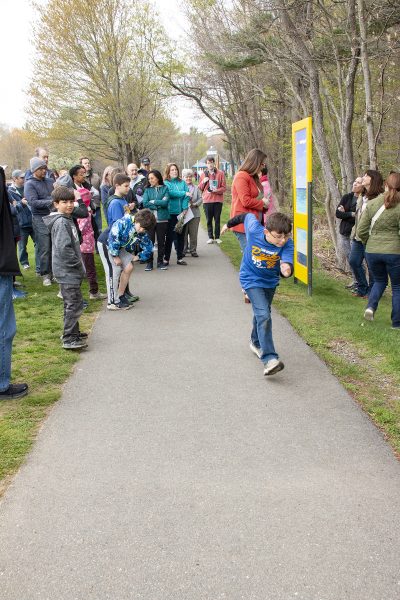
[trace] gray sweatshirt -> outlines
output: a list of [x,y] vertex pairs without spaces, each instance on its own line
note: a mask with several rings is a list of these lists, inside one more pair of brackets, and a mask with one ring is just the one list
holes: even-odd
[[85,275],[85,271],[81,256],[80,245],[77,231],[71,216],[65,215],[57,212],[43,218],[43,220],[51,232],[52,244],[52,271],[59,284],[80,285]]

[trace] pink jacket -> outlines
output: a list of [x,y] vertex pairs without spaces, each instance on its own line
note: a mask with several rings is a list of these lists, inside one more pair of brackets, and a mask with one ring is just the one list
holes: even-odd
[[79,188],[78,190],[84,203],[88,207],[89,211],[89,215],[85,218],[77,219],[79,228],[81,232],[82,236],[82,242],[80,246],[81,253],[94,253],[95,249],[95,244],[94,231],[92,225],[92,216],[90,208],[90,204],[91,196],[90,191],[85,188]]

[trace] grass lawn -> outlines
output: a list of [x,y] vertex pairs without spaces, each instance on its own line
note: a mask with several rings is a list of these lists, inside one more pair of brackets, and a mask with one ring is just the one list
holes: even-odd
[[[353,397],[364,409],[385,434],[396,452],[400,454],[400,331],[391,330],[390,314],[391,310],[391,299],[388,291],[381,301],[374,322],[367,322],[362,318],[366,304],[364,300],[353,297],[344,287],[345,281],[338,281],[314,266],[313,296],[308,297],[306,287],[301,284],[295,285],[292,278],[288,280],[282,280],[274,299],[274,305],[309,345],[326,363]],[[241,257],[238,243],[232,232],[226,232],[221,248],[230,258],[235,267],[239,268]],[[221,222],[225,224],[229,217],[229,205],[224,205]]]
[[[27,382],[31,392],[23,398],[13,401],[4,401],[0,403],[0,495],[8,480],[7,476],[11,475],[18,468],[31,446],[40,423],[51,405],[60,397],[62,384],[65,382],[79,358],[79,352],[70,352],[62,349],[59,337],[62,331],[63,301],[56,297],[58,285],[54,284],[50,287],[44,287],[40,278],[36,277],[33,267],[23,273],[23,278],[17,278],[25,285],[22,289],[28,293],[27,298],[14,301],[17,323],[17,334],[14,340],[12,362],[12,382]],[[84,312],[80,321],[81,331],[90,331],[97,314],[102,305],[101,301],[90,301],[89,306]],[[105,285],[101,262],[96,256],[97,260],[100,287]],[[82,287],[84,298],[89,299],[88,285],[86,280]],[[33,258],[33,246],[29,245],[29,257]]]

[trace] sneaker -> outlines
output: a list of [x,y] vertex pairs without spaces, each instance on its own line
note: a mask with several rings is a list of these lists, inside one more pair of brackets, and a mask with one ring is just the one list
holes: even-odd
[[25,383],[21,384],[10,384],[6,390],[0,392],[0,400],[10,400],[19,398],[27,395],[28,391],[28,385]]
[[87,339],[89,335],[87,332],[79,332],[78,337],[81,339]]
[[43,278],[43,286],[50,286],[52,285],[51,280],[49,275],[44,275]]
[[136,302],[140,300],[140,297],[136,295],[133,295],[131,292],[127,291],[124,294],[124,295],[128,301],[129,302]]
[[41,275],[40,271],[35,271],[36,278],[37,276],[38,278],[42,276]]
[[259,358],[261,358],[262,354],[261,348],[257,347],[251,340],[249,346],[252,352]]
[[215,239],[215,241],[218,245],[222,244],[222,240],[220,238],[216,238],[218,239]]
[[344,286],[346,288],[344,289],[353,290],[356,288],[356,284],[353,282],[349,284]]
[[364,319],[368,321],[373,321],[374,319],[374,311],[372,308],[369,307],[365,310],[364,315]]
[[13,287],[22,287],[23,284],[20,282],[16,280],[16,281],[13,282]]
[[153,265],[149,264],[147,264],[145,268],[145,271],[148,272],[153,270]]
[[183,265],[186,266],[187,264],[187,262],[182,259],[178,259],[180,260],[177,260],[177,264],[179,265]]
[[392,330],[396,330],[400,331],[400,326],[392,326],[391,328]]
[[107,294],[103,293],[102,294],[99,290],[98,292],[94,294],[90,293],[90,297],[89,295],[90,300],[103,300],[107,298]]
[[59,298],[63,300],[63,297],[61,292],[60,290],[57,294],[57,298]]
[[157,265],[157,269],[162,270],[168,270],[168,265],[167,265],[163,263]]
[[191,255],[193,257],[199,257],[199,256],[197,252],[192,252]]
[[26,270],[30,269],[30,265],[28,264],[24,264],[23,267],[24,270]]
[[163,263],[165,266],[169,266],[169,260],[164,259]]
[[79,336],[68,341],[64,341],[62,345],[63,349],[74,350],[78,350],[83,349],[88,347],[88,344],[84,340],[79,338]]
[[89,304],[87,301],[83,300],[83,310],[86,310],[88,308]]
[[13,287],[12,298],[14,300],[19,299],[26,298],[27,293],[22,291],[14,289]]
[[209,238],[207,242],[205,243],[209,244],[213,244],[214,242],[214,240],[210,238]]
[[271,359],[265,363],[264,371],[264,375],[266,376],[270,376],[275,374],[284,369],[284,364],[280,361],[278,359],[272,358],[274,359]]

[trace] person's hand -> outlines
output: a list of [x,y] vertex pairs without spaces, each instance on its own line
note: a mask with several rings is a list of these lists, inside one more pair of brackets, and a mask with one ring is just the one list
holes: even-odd
[[291,273],[291,265],[288,263],[281,263],[280,268],[280,270],[283,276],[286,277],[290,277]]
[[343,206],[341,204],[339,207],[338,205],[338,210],[341,212],[345,212],[345,210]]
[[135,257],[134,255],[131,262],[136,262],[140,260],[139,255],[135,255]]
[[226,223],[225,226],[224,224],[220,232],[220,235],[224,235],[229,228],[228,227]]
[[186,197],[187,195],[190,199],[192,197],[192,193],[190,192],[186,192]]
[[129,203],[128,205],[130,210],[133,210],[135,207],[135,203],[131,202],[133,203]]
[[122,265],[122,261],[120,257],[119,256],[115,256],[114,258],[113,256],[115,265],[120,266]]
[[13,200],[12,205],[14,207],[18,206],[17,205],[17,201],[15,200]]
[[203,183],[207,183],[209,181],[209,177],[205,177],[203,180]]
[[21,199],[21,203],[26,206],[27,204],[28,206],[28,202],[26,198],[25,197]]

